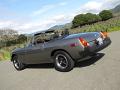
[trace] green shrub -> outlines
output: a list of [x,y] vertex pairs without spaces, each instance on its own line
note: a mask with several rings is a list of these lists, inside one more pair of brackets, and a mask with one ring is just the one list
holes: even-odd
[[103,21],[107,20],[114,17],[113,16],[113,15],[111,11],[109,10],[104,10],[100,12],[99,15],[102,19]]
[[74,18],[72,22],[72,26],[73,24],[72,28],[79,27],[77,26],[82,26],[88,24],[92,24],[97,22],[101,20],[101,17],[98,15],[90,13],[86,13],[88,14],[80,14],[74,17]]

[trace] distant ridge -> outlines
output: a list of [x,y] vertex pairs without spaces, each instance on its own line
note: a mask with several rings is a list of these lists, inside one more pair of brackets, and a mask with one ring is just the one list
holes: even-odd
[[120,4],[118,5],[114,8],[112,10],[113,14],[117,14],[120,13]]

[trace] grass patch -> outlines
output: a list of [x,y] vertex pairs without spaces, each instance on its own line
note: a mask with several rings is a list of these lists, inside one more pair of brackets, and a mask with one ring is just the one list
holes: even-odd
[[120,31],[120,27],[114,27],[112,28],[111,28],[107,31],[111,32],[116,31]]
[[2,49],[1,51],[0,49],[0,60],[10,60],[10,52]]
[[11,58],[11,52],[17,48],[23,48],[24,46],[24,44],[16,44],[16,45],[8,47],[3,47],[5,48],[0,49],[0,61],[3,60],[10,60]]
[[4,56],[5,60],[10,60],[10,52],[8,51],[4,51]]

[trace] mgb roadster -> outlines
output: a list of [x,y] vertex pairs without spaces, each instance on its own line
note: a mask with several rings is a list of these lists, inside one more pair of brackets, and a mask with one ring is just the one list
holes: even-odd
[[93,57],[95,54],[96,53],[110,45],[111,41],[109,36],[108,36],[107,32],[90,32],[74,34],[61,34],[57,33],[53,30],[49,31],[45,31],[34,34],[30,44],[23,48],[19,48],[14,50],[11,55],[11,61],[12,61],[14,66],[17,70],[21,70],[25,68],[26,65],[31,64],[51,63],[53,63],[56,70],[63,72],[67,72],[73,69],[76,62],[86,60],[85,58],[89,57]]

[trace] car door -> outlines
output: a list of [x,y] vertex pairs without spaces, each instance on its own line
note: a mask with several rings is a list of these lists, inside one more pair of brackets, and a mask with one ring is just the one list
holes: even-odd
[[35,64],[44,63],[44,56],[45,58],[44,53],[44,43],[40,43],[38,44],[34,44],[26,48],[25,61],[25,63],[30,64]]

